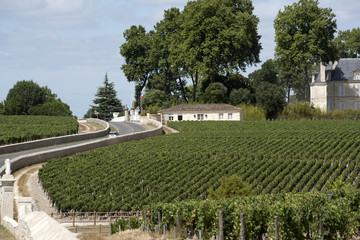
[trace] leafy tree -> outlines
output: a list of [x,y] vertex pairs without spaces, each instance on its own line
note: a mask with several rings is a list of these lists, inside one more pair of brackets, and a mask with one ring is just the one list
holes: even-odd
[[221,199],[226,198],[241,197],[248,196],[253,194],[253,190],[252,190],[250,185],[247,183],[241,180],[241,178],[235,174],[233,175],[228,177],[221,180],[221,184],[220,185],[215,191],[211,188],[209,191],[209,198],[212,199]]
[[33,106],[29,109],[29,114],[31,115],[35,115],[54,116],[70,116],[72,115],[72,111],[70,109],[69,105],[68,105],[64,103],[59,99],[55,100],[49,101],[39,105]]
[[[275,48],[275,58],[278,62],[281,79],[287,88],[292,88],[297,95],[299,101],[303,100],[310,101],[310,89],[309,84],[311,80],[310,73],[310,69],[312,65],[318,62],[322,62],[326,63],[338,59],[338,50],[333,40],[336,29],[336,23],[335,16],[330,8],[320,8],[317,0],[301,0],[289,6],[285,6],[284,10],[279,12],[274,22],[276,47]],[[287,79],[293,76],[292,73],[300,74],[299,77]]]
[[232,105],[238,105],[244,103],[250,103],[252,100],[252,94],[251,94],[249,89],[243,88],[238,88],[240,89],[235,89],[231,91],[230,96],[230,101]]
[[16,83],[12,89],[10,89],[6,99],[4,103],[4,113],[8,115],[37,115],[60,116],[71,116],[72,114],[69,106],[61,101],[48,87],[41,87],[36,83],[31,80],[29,81],[23,80]]
[[149,108],[154,107],[162,108],[166,108],[171,106],[171,97],[168,95],[163,91],[156,89],[152,89],[145,92],[144,97],[142,101],[142,107],[149,110]]
[[120,100],[118,99],[116,95],[117,95],[116,91],[114,88],[114,83],[110,82],[109,82],[107,74],[105,74],[105,78],[103,84],[105,85],[102,87],[98,87],[97,93],[95,94],[96,98],[92,102],[97,105],[92,106],[92,108],[91,112],[97,111],[98,113],[98,117],[103,120],[108,121],[112,119],[113,117],[112,113],[115,112],[119,112],[123,111],[123,107]]
[[4,104],[3,102],[0,102],[0,115],[4,115],[5,111]]
[[4,100],[5,114],[10,115],[29,115],[29,109],[33,106],[39,105],[44,103],[46,99],[46,94],[45,90],[36,83],[31,80],[29,81],[24,80],[22,81],[18,81],[9,91],[5,101]]
[[261,66],[261,69],[256,70],[252,73],[249,74],[249,78],[253,83],[255,86],[259,86],[264,82],[270,83],[273,84],[277,84],[279,83],[278,78],[278,71],[276,62],[271,59],[266,60]]
[[335,43],[339,46],[340,50],[340,56],[343,58],[355,58],[360,57],[360,29],[359,27],[357,28],[353,28],[352,30],[340,31],[339,32],[337,38],[335,39]]
[[209,103],[223,103],[227,102],[228,98],[227,97],[227,88],[222,83],[218,82],[214,83],[211,83],[206,89],[204,93],[203,98],[204,102]]
[[186,90],[186,81],[182,70],[181,69],[181,62],[178,62],[174,56],[175,52],[173,51],[174,45],[173,43],[177,40],[181,22],[181,11],[177,8],[173,8],[164,11],[164,19],[154,25],[154,31],[151,32],[150,58],[154,65],[155,76],[148,85],[148,88],[155,88],[164,91],[166,94],[179,95],[183,101],[188,102],[188,94]]
[[261,106],[264,110],[266,114],[266,118],[269,119],[275,119],[277,116],[282,110],[286,103],[285,100],[285,90],[280,86],[273,84],[265,82],[263,84],[256,89],[256,94],[257,104]]
[[121,69],[123,70],[126,77],[129,82],[135,82],[135,98],[139,106],[140,96],[142,91],[148,82],[152,77],[154,73],[154,67],[152,62],[150,58],[150,35],[148,34],[143,26],[133,26],[128,29],[124,32],[125,43],[121,45],[120,49],[120,53],[125,59],[125,64],[122,65]]
[[260,37],[257,33],[258,18],[252,14],[253,8],[251,1],[239,0],[200,0],[196,1],[189,1],[182,14],[181,28],[181,35],[176,43],[175,51],[178,62],[183,62],[184,67],[182,69],[185,73],[192,81],[192,100],[196,102],[196,97],[197,87],[201,77],[209,76],[214,80],[217,74],[223,74],[245,69],[246,65],[253,64],[259,62],[259,54],[261,47],[259,41]]

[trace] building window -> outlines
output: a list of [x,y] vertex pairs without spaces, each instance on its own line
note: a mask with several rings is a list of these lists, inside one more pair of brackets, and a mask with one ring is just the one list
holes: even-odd
[[205,114],[205,120],[207,120],[207,114]]
[[198,114],[197,117],[198,120],[204,120],[204,114]]
[[341,111],[345,110],[345,103],[343,102],[339,102],[339,110]]
[[340,97],[344,97],[345,95],[345,86],[341,85],[340,87],[339,85],[339,95]]
[[360,80],[360,70],[356,70],[354,73],[354,80]]
[[169,116],[169,121],[173,121],[174,119],[174,117],[171,113]]
[[219,120],[223,120],[223,114],[221,112],[219,115]]
[[355,92],[355,96],[360,96],[360,85],[355,85],[354,92]]
[[232,118],[232,113],[228,113],[228,119],[231,120]]
[[354,105],[355,109],[355,110],[359,110],[360,108],[360,102],[356,101],[358,102],[355,102],[355,107]]
[[178,121],[182,121],[183,120],[183,116],[182,115],[178,115]]
[[196,121],[196,115],[194,113],[194,118]]

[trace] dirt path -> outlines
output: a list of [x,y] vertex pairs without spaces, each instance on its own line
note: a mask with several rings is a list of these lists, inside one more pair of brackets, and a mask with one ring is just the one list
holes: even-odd
[[78,120],[79,126],[78,133],[86,133],[93,132],[101,130],[105,129],[104,128],[104,127],[98,124],[90,122],[86,122],[86,120]]
[[15,180],[16,178],[14,189],[14,194],[16,199],[18,196],[27,197],[32,197],[34,204],[34,211],[43,211],[49,214],[52,212],[56,212],[56,210],[50,203],[47,197],[43,191],[38,181],[38,171],[44,163],[39,163],[41,164],[37,164],[30,166],[26,167],[18,171],[14,174]]

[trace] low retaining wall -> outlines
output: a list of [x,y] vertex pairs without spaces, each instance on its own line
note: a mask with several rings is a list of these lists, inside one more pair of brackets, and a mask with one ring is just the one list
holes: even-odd
[[[82,152],[98,148],[120,143],[134,140],[138,140],[156,136],[159,136],[163,134],[162,123],[152,120],[147,120],[152,124],[157,126],[157,128],[140,132],[123,135],[117,137],[94,140],[93,142],[80,144],[76,146],[64,146],[63,148],[54,150],[48,150],[31,154],[23,155],[15,158],[11,160],[11,171],[15,172],[27,166],[43,162],[53,158],[64,157],[72,155],[76,153]],[[3,165],[0,169],[0,175],[3,175],[5,171],[5,167]]]
[[38,148],[46,147],[56,145],[64,144],[73,142],[86,140],[90,139],[103,137],[107,135],[110,131],[110,127],[108,123],[102,120],[96,119],[87,119],[87,122],[93,122],[101,125],[106,129],[92,133],[76,134],[63,136],[44,139],[14,144],[3,146],[0,147],[0,154],[4,154],[22,151]]

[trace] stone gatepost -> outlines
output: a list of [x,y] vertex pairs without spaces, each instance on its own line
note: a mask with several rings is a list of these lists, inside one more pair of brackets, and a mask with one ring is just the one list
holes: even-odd
[[1,218],[2,218],[1,222],[3,222],[3,218],[6,217],[13,219],[14,213],[13,215],[14,209],[14,186],[15,180],[13,176],[12,174],[11,176],[10,164],[10,160],[6,158],[5,165],[5,175],[0,179],[2,186],[1,213]]
[[125,113],[125,120],[127,123],[130,119],[129,115],[129,111],[127,107],[126,107],[124,111]]

